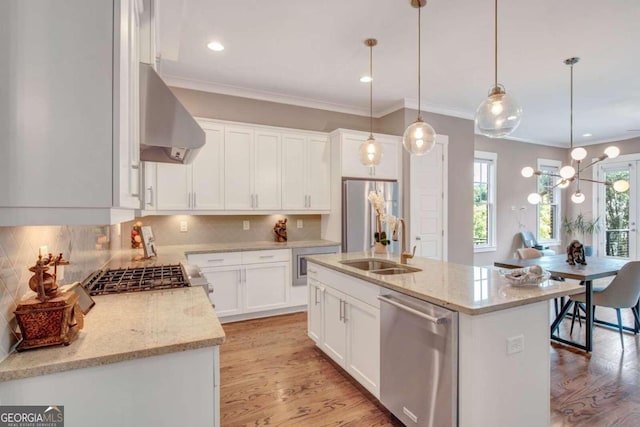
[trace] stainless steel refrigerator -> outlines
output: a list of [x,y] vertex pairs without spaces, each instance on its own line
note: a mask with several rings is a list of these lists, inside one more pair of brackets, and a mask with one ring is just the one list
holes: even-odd
[[[401,206],[398,182],[394,181],[384,181],[349,179],[343,179],[342,194],[342,252],[355,252],[372,250],[375,241],[374,236],[376,229],[376,223],[375,212],[368,199],[370,191],[376,191],[384,197],[386,214],[391,214],[397,217],[401,217]],[[388,247],[388,252],[400,254],[401,235],[398,241],[392,241]],[[388,239],[392,239],[392,234],[387,223],[382,223],[382,229],[386,232]]]

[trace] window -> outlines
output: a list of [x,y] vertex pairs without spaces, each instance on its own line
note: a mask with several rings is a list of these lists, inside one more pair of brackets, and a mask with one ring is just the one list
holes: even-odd
[[474,162],[474,200],[473,223],[473,240],[475,252],[494,251],[496,248],[496,182],[497,154],[495,153],[476,151]]
[[[538,176],[538,186],[537,191],[540,193],[547,191],[538,205],[537,210],[537,239],[539,243],[545,243],[560,244],[561,237],[560,232],[561,220],[560,222],[561,191],[558,187],[551,189],[556,183],[558,178],[543,174]],[[558,175],[561,165],[561,161],[538,159],[538,170],[548,173]]]

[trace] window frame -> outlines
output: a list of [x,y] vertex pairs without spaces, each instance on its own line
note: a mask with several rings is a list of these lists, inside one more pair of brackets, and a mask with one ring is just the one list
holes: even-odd
[[[556,219],[554,223],[554,235],[557,236],[553,239],[542,239],[540,236],[540,204],[536,204],[536,238],[539,244],[544,244],[550,246],[557,246],[561,245],[561,238],[562,206],[562,189],[558,187],[553,189],[553,197],[556,207]],[[557,168],[558,174],[563,162],[561,160],[543,159],[538,158],[537,161],[537,170],[541,171],[546,167]],[[535,182],[536,184],[536,191],[540,193],[540,178],[538,175]]]
[[480,151],[476,150],[474,153],[474,168],[477,160],[490,164],[487,176],[487,194],[488,218],[487,243],[482,245],[474,245],[474,253],[492,252],[497,250],[497,177],[498,157],[497,153],[493,152]]

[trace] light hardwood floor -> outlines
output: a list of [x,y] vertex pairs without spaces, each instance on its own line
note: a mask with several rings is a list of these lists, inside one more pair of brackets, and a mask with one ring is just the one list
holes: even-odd
[[[318,350],[306,335],[306,313],[300,313],[223,325],[228,339],[221,349],[221,426],[398,426],[402,425],[372,396]],[[625,352],[621,350],[618,333],[614,331],[596,328],[593,354],[589,355],[558,345],[551,345],[551,423],[553,427],[568,426],[640,426],[640,347],[638,335],[625,334]],[[565,321],[564,327],[568,333],[569,322]],[[575,335],[581,331],[576,323]]]

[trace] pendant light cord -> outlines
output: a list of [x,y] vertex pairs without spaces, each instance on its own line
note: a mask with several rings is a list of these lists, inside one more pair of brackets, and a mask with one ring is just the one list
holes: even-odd
[[494,15],[494,87],[498,87],[498,28],[498,0],[495,0]]
[[571,63],[570,66],[570,150],[573,150],[573,67],[574,63]]
[[372,132],[373,130],[373,119],[372,104],[373,82],[373,69],[372,65],[373,59],[373,44],[371,44],[370,47],[370,74],[369,74],[371,79],[370,86],[370,137],[372,140],[373,136]]
[[417,120],[422,122],[421,113],[421,12],[422,6],[419,5],[418,8],[418,115]]

